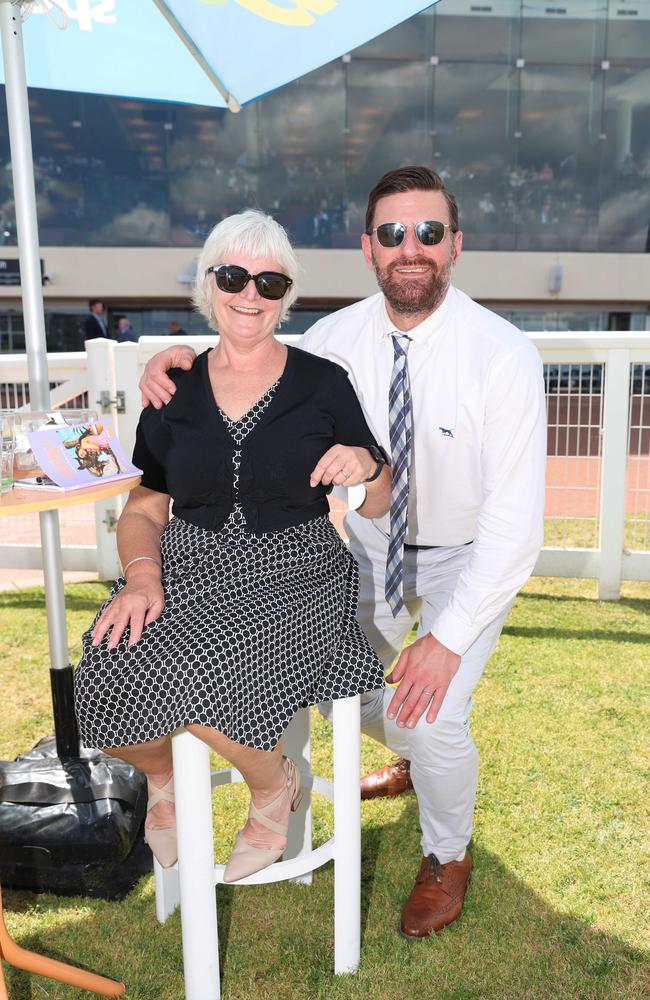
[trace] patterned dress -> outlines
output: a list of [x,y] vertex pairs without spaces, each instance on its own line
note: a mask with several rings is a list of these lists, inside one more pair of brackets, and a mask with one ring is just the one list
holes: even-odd
[[[256,749],[272,751],[298,708],[377,689],[383,685],[383,668],[355,619],[358,596],[358,572],[356,563],[326,516],[273,532],[254,534],[247,531],[243,513],[237,501],[225,525],[217,533],[173,517],[163,532],[161,542],[165,607],[160,617],[146,627],[139,642],[128,649],[128,630],[114,651],[107,648],[108,636],[97,648],[91,645],[92,626],[83,636],[84,653],[75,673],[75,701],[81,736],[85,746],[116,747],[152,741],[192,722],[215,728],[234,741]],[[236,444],[233,456],[235,498],[242,443],[273,398],[280,379],[236,422],[220,412]],[[111,599],[126,585],[123,577],[113,587]]]

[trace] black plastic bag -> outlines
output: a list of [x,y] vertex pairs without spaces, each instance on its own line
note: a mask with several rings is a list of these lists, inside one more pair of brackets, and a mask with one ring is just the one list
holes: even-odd
[[121,899],[128,893],[139,877],[152,868],[151,853],[142,840],[147,798],[146,780],[141,772],[124,762],[95,750],[81,749],[79,757],[63,761],[58,758],[54,738],[47,738],[13,762],[0,762],[0,882],[5,886],[66,895],[83,895],[108,899]]

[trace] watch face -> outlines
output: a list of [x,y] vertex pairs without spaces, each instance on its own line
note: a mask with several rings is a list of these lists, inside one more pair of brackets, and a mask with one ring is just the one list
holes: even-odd
[[386,460],[384,455],[381,449],[374,445],[369,445],[368,450],[372,456],[377,462],[381,462],[382,464],[386,464]]

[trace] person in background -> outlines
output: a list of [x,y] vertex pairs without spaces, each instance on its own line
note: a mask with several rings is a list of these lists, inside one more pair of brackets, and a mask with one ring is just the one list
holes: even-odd
[[182,328],[180,324],[176,321],[170,321],[168,328],[168,336],[188,336],[187,331]]
[[101,337],[111,339],[108,327],[105,318],[105,305],[103,301],[98,299],[91,299],[88,304],[89,306],[89,314],[85,319],[83,323],[83,333],[84,341]]
[[117,339],[118,343],[137,343],[139,339],[132,327],[127,317],[121,317],[118,319],[117,332]]
[[225,219],[210,232],[199,258],[194,303],[220,339],[190,370],[174,373],[175,397],[166,410],[144,409],[138,427],[133,462],[143,470],[141,484],[131,492],[118,525],[118,547],[124,573],[84,638],[84,655],[75,673],[75,704],[83,743],[127,760],[148,775],[149,801],[145,830],[149,844],[162,866],[172,866],[177,856],[173,793],[171,733],[183,725],[242,772],[252,795],[248,822],[238,835],[223,878],[234,882],[271,864],[284,852],[289,813],[298,803],[300,779],[295,763],[282,755],[282,736],[297,709],[325,700],[349,697],[376,689],[383,681],[383,667],[357,623],[358,567],[329,520],[327,496],[333,483],[366,484],[362,516],[379,516],[389,508],[391,474],[367,424],[344,368],[279,341],[274,334],[296,296],[297,260],[283,228],[270,217],[253,210]]
[[[422,855],[415,883],[400,917],[399,934],[410,939],[426,938],[454,921],[461,913],[472,865],[469,849],[478,776],[478,754],[470,732],[472,693],[495,646],[512,601],[532,570],[542,543],[546,452],[546,419],[542,363],[535,348],[523,333],[455,288],[450,278],[463,249],[457,201],[440,176],[426,166],[403,166],[383,176],[370,192],[361,244],[366,264],[374,272],[381,292],[318,321],[303,337],[299,346],[346,368],[376,438],[392,457],[392,497],[390,515],[365,520],[352,510],[345,520],[351,551],[359,561],[362,585],[357,619],[389,672],[386,684],[362,698],[362,730],[394,751],[399,759],[362,779],[361,798],[396,795],[414,788],[419,805]],[[141,385],[144,399],[160,407],[171,399],[176,387],[165,375],[166,367],[191,367],[195,352],[177,345],[149,361]],[[407,649],[401,649],[415,622],[418,637]]]

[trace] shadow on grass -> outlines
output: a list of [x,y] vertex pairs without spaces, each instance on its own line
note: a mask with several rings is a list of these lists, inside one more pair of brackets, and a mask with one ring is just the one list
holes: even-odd
[[[606,629],[577,629],[557,627],[550,628],[542,627],[510,626],[506,624],[502,630],[502,635],[524,638],[538,638],[547,641],[568,639],[581,640],[591,640],[601,642],[630,643],[638,643],[646,645],[650,642],[650,632],[617,631]],[[647,610],[650,614],[650,606]]]
[[517,603],[545,603],[570,605],[574,603],[616,608],[621,607],[644,613],[650,612],[650,599],[621,597],[618,601],[601,601],[595,596],[591,597],[575,594],[551,594],[538,591],[522,591],[517,596]]
[[[20,611],[34,609],[43,613],[45,606],[43,588],[26,590],[0,592],[0,611],[7,610],[15,610]],[[88,584],[96,589],[93,594],[78,594],[66,587],[65,602],[67,612],[77,612],[86,611],[91,615],[95,614],[103,602],[108,597],[110,590],[109,585],[95,584]]]
[[[254,997],[263,1000],[300,996],[301,1000],[398,1000],[403,997],[430,997],[441,1000],[604,1000],[614,997],[636,1000],[644,995],[643,981],[649,970],[643,953],[553,906],[479,843],[473,845],[474,875],[461,920],[431,940],[410,943],[395,934],[400,909],[411,888],[419,859],[414,802],[407,802],[400,822],[364,826],[363,841],[361,968],[356,976],[333,977],[333,865],[316,872],[312,887],[287,884],[260,887],[218,888],[220,952],[224,998]],[[128,997],[173,1000],[183,995],[179,914],[175,914],[162,928],[156,923],[151,885],[146,880],[121,904],[41,896],[44,929],[20,937],[23,946],[102,974],[126,980]],[[7,966],[7,978],[11,1000],[35,1000],[44,995],[64,998],[81,996],[70,987],[55,986]],[[7,913],[28,909],[36,898],[29,894],[7,892]]]

